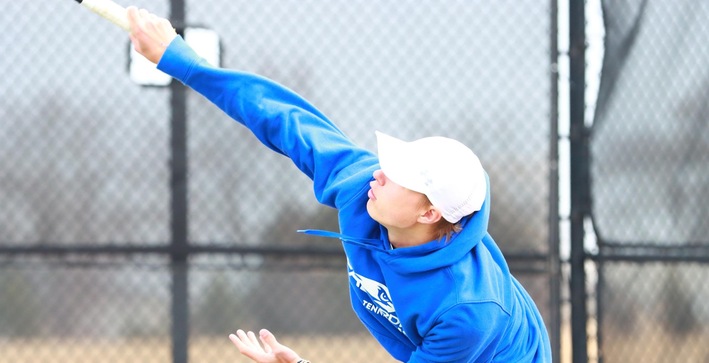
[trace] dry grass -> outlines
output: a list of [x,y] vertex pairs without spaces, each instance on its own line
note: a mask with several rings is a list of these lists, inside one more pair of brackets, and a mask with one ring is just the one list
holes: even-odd
[[[172,362],[171,343],[166,339],[103,339],[34,339],[0,340],[0,363],[75,363],[92,362],[131,363]],[[709,363],[709,347],[706,333],[699,332],[683,337],[672,336],[651,323],[646,323],[629,333],[605,331],[603,346],[605,362],[641,362],[655,363],[666,362]],[[303,356],[317,362],[332,362],[363,361],[375,363],[388,363],[395,362],[372,337],[365,335],[350,336],[297,337],[289,336],[279,336],[281,342],[294,348]],[[189,363],[247,363],[252,362],[241,355],[226,336],[193,338],[190,343]],[[561,362],[570,362],[570,334],[568,323],[562,326]],[[589,344],[589,353],[592,363],[598,353],[595,344]]]
[[709,339],[708,332],[699,330],[682,336],[672,334],[653,321],[648,319],[643,321],[630,332],[605,331],[602,346],[602,350],[598,353],[603,356],[604,362],[631,362],[658,363],[671,362],[694,363],[709,363]]
[[[171,344],[169,340],[152,338],[142,339],[34,339],[0,340],[0,363],[50,363],[73,363],[92,362],[129,363],[172,362]],[[389,363],[395,362],[371,336],[334,336],[313,338],[279,337],[279,341],[294,348],[303,356],[319,362],[333,362],[360,361]],[[221,362],[242,363],[252,362],[241,355],[225,335],[224,337],[195,338],[190,342],[189,363],[217,363]]]
[[[709,336],[706,330],[700,330],[684,336],[673,335],[665,330],[652,318],[643,320],[630,331],[619,331],[609,326],[602,332],[603,338],[602,347],[599,347],[594,339],[589,339],[587,349],[589,357],[589,362],[598,362],[601,357],[604,363],[627,362],[660,363],[672,362],[683,363],[709,363]],[[571,332],[570,323],[566,322],[561,326],[560,357],[559,363],[568,363],[572,361]],[[589,332],[589,337],[595,337],[597,327],[595,320],[590,319],[588,324]]]

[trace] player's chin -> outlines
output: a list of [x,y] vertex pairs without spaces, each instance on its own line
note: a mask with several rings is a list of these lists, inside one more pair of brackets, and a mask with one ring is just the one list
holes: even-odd
[[378,215],[375,204],[375,200],[370,198],[367,202],[366,207],[368,213],[371,218],[378,222],[380,222],[378,216]]

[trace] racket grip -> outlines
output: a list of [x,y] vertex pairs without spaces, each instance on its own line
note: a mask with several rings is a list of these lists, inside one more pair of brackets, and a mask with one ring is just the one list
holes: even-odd
[[83,6],[95,13],[110,21],[124,30],[130,32],[130,24],[128,20],[127,12],[125,8],[111,0],[75,0]]

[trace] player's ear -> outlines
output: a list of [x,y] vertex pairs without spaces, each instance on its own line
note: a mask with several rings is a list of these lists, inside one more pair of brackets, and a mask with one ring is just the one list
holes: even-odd
[[418,222],[424,224],[435,224],[441,220],[442,216],[441,212],[434,206],[430,205],[429,207],[422,210],[422,212],[417,219]]

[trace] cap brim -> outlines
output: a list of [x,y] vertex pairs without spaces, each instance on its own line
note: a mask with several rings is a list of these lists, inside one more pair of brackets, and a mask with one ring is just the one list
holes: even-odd
[[408,189],[425,194],[425,187],[416,182],[421,178],[411,174],[416,170],[415,164],[416,162],[416,150],[413,150],[409,143],[378,131],[375,132],[377,139],[377,144],[379,160],[381,169],[388,179]]

